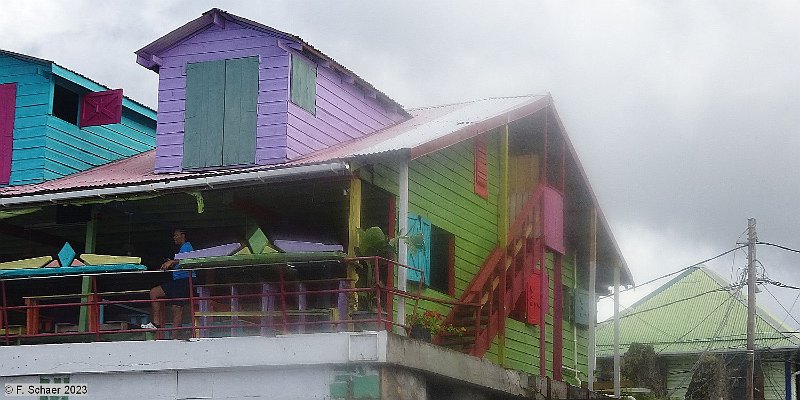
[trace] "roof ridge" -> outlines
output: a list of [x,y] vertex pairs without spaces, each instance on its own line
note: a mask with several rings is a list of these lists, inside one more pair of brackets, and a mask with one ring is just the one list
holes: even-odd
[[502,96],[493,96],[476,99],[455,102],[435,105],[409,107],[407,111],[425,110],[446,107],[466,104],[470,104],[479,102],[484,101],[504,99],[529,98],[544,97],[550,94],[528,94],[526,95]]

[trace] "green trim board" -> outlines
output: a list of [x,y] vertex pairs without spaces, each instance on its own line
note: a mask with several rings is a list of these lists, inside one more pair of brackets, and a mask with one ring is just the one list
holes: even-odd
[[[731,352],[746,349],[746,326],[747,312],[746,297],[741,290],[742,286],[734,287],[709,268],[700,267],[688,269],[664,285],[626,309],[620,316],[620,344],[623,354],[631,343],[652,344],[658,354],[694,354],[705,351]],[[779,322],[760,306],[756,312],[756,348],[784,349],[800,347],[800,336],[784,333],[794,331]],[[610,356],[612,350],[613,320],[600,322],[597,329],[597,357]]]
[[326,261],[339,261],[344,259],[346,255],[340,252],[304,252],[300,253],[278,253],[248,254],[187,259],[181,260],[181,266],[185,268],[188,267],[198,268],[209,267],[258,265],[278,263],[297,262]]

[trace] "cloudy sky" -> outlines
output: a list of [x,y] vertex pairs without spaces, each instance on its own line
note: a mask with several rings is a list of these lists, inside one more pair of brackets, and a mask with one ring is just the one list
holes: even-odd
[[[405,106],[420,106],[499,96],[550,92],[637,282],[643,282],[733,248],[745,238],[748,217],[757,218],[759,240],[800,249],[800,71],[800,3],[796,1],[749,2],[719,1],[488,2],[484,1],[393,2],[140,0],[132,2],[5,0],[0,15],[0,48],[52,60],[111,87],[122,87],[128,95],[152,107],[156,105],[157,75],[136,64],[133,52],[214,6],[297,35],[348,67]],[[771,279],[800,287],[800,255],[760,245],[757,255]],[[800,291],[770,287],[757,297],[778,317],[798,329],[800,303],[791,308]],[[742,250],[707,265],[728,279],[745,265],[746,253]],[[655,287],[650,284],[624,294],[623,305],[628,305]],[[789,317],[770,293],[793,312]],[[609,307],[602,304],[600,316],[607,316]]]

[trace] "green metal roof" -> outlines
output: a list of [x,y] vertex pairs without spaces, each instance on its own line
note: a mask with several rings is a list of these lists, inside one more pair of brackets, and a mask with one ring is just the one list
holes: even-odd
[[[620,313],[620,352],[624,354],[631,343],[652,344],[657,354],[673,354],[696,353],[706,351],[743,351],[746,347],[746,321],[747,317],[746,294],[742,291],[743,285],[731,285],[723,278],[709,269],[701,267],[687,270]],[[759,307],[756,313],[756,349],[796,349],[800,344],[800,337],[788,332],[793,330],[782,324]],[[613,319],[599,323],[596,334],[597,356],[602,357],[613,355]]]

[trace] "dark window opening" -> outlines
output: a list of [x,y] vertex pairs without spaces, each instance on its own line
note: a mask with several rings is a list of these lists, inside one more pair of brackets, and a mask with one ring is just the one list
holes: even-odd
[[430,246],[425,246],[430,249],[430,261],[431,265],[430,272],[430,288],[450,295],[454,295],[454,262],[455,258],[454,251],[454,235],[432,224],[431,229],[431,241]]
[[52,115],[58,118],[74,125],[78,125],[79,107],[80,95],[56,83],[53,98],[53,110]]

